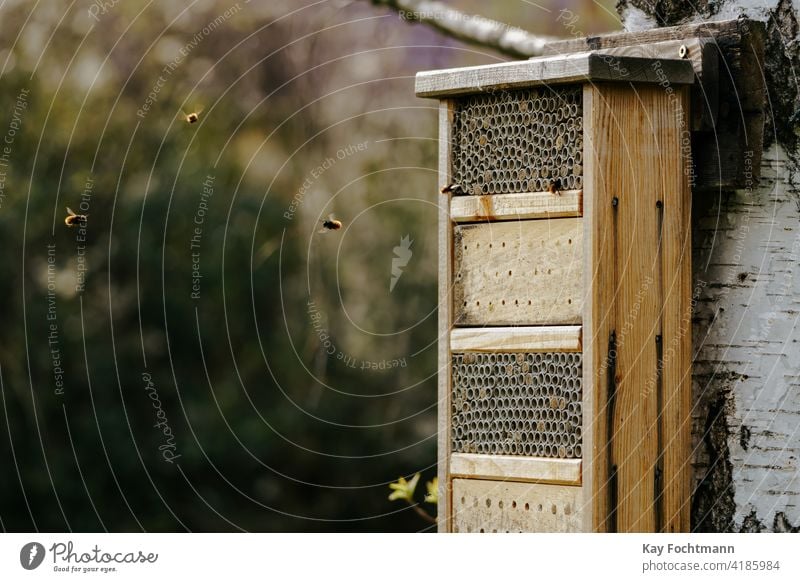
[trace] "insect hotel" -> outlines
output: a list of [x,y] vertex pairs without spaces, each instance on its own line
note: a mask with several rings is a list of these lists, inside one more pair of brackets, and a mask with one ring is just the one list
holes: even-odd
[[439,529],[450,532],[676,532],[689,530],[691,367],[691,266],[689,125],[691,84],[696,81],[693,63],[675,50],[674,59],[619,56],[586,52],[485,66],[419,73],[416,83],[417,96],[439,98],[440,159],[439,282]]

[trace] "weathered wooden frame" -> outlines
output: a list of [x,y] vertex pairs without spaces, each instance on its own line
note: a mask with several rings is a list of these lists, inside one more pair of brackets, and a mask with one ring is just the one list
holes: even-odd
[[[438,473],[439,493],[437,510],[438,514],[437,527],[440,532],[452,532],[452,486],[449,467],[451,442],[450,437],[451,361],[450,335],[453,324],[452,313],[452,292],[453,238],[449,210],[451,194],[441,194],[442,198],[439,208],[438,323],[438,363],[439,367],[438,382]],[[439,169],[438,176],[440,184],[449,184],[451,179],[451,132],[453,116],[453,100],[441,99],[439,106]]]
[[681,84],[694,83],[694,70],[690,63],[672,58],[660,59],[620,56],[611,61],[604,55],[595,51],[578,53],[491,65],[439,70],[418,73],[416,79],[416,95],[420,97],[450,97],[486,91],[495,91],[555,83],[559,84],[615,81],[660,84],[661,78],[655,74],[652,65],[657,61],[670,83]]
[[[592,52],[491,66],[421,73],[417,80],[418,95],[439,98],[439,185],[451,184],[451,133],[455,97],[483,91],[495,91],[546,83],[584,83],[584,190],[561,193],[536,192],[466,196],[441,195],[439,215],[439,484],[439,531],[453,531],[453,478],[529,483],[579,488],[572,498],[583,500],[579,515],[584,531],[686,531],[688,527],[688,418],[690,391],[690,334],[688,330],[690,279],[689,178],[685,176],[679,131],[665,116],[675,103],[689,125],[700,122],[689,118],[689,85],[695,81],[695,63],[682,59],[656,59],[622,55],[615,58],[626,67],[610,66],[607,55]],[[649,204],[660,211],[658,247],[661,276],[656,303],[668,314],[658,317],[658,330],[635,324],[633,344],[645,342],[652,361],[652,338],[657,336],[665,343],[677,337],[678,352],[660,375],[674,386],[673,394],[653,425],[651,416],[642,416],[649,425],[676,437],[662,463],[669,468],[670,481],[662,494],[669,509],[659,528],[642,491],[653,484],[647,454],[637,454],[636,443],[626,441],[625,453],[634,459],[624,466],[624,481],[636,495],[631,503],[623,503],[614,528],[609,528],[607,500],[602,489],[609,478],[602,443],[606,441],[604,404],[608,393],[607,379],[602,378],[609,357],[605,343],[611,331],[623,324],[620,314],[630,307],[630,292],[642,283],[641,272],[628,276],[618,300],[614,264],[618,256],[607,240],[621,225],[634,244],[637,222],[627,208],[644,208]],[[505,351],[583,351],[583,459],[546,459],[451,453],[451,362],[452,352]],[[486,221],[582,217],[585,300],[581,325],[453,328],[454,225]],[[635,398],[630,386],[646,380],[649,370],[623,351],[619,390],[623,397]],[[618,175],[619,137],[658,148],[658,154],[629,155],[628,168]],[[611,120],[641,106],[651,125],[623,131],[609,130]],[[652,398],[647,394],[643,401],[652,409]],[[663,286],[664,272],[669,278],[669,287]],[[629,476],[637,469],[642,473],[636,478]],[[691,45],[703,48],[705,41]]]

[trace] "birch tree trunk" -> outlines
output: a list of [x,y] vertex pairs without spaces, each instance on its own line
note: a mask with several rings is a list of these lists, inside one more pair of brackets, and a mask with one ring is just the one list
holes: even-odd
[[628,30],[745,16],[766,22],[768,35],[763,66],[768,92],[768,110],[760,181],[745,190],[694,195],[694,289],[700,289],[694,316],[694,395],[693,424],[695,489],[692,501],[692,527],[699,531],[800,531],[800,327],[797,322],[800,311],[800,181],[798,135],[798,14],[790,0],[724,0],[720,2],[677,0],[621,0],[617,7]]

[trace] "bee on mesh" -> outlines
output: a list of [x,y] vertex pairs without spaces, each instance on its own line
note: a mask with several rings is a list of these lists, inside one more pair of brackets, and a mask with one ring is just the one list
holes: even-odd
[[458,196],[467,194],[464,189],[460,184],[454,183],[450,183],[452,184],[446,185],[441,187],[440,191],[442,194],[446,194],[450,193]]
[[554,179],[549,182],[548,188],[548,192],[552,194],[559,195],[561,194],[562,184],[560,179]]

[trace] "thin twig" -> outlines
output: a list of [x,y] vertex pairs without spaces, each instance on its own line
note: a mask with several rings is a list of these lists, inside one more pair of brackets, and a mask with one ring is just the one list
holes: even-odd
[[412,504],[411,506],[414,511],[421,517],[427,521],[432,524],[437,524],[436,519],[428,513],[421,507],[417,504]]

